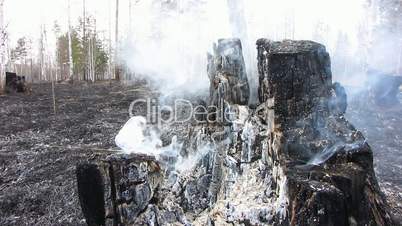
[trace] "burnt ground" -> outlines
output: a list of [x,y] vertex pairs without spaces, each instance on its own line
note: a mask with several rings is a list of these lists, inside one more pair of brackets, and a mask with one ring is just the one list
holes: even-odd
[[33,85],[31,94],[14,94],[0,97],[0,225],[85,225],[79,204],[75,178],[75,165],[90,158],[95,158],[116,148],[114,142],[114,137],[129,117],[128,109],[131,102],[136,99],[148,96],[153,94],[143,85],[124,87],[114,82],[111,86],[108,82],[96,84],[82,84],[76,85],[56,84],[57,114],[53,113],[53,102],[51,92],[51,86],[47,84]]
[[[75,171],[75,166],[80,163],[92,158],[98,158],[115,150],[114,137],[129,117],[128,109],[130,104],[133,100],[158,94],[150,91],[143,83],[127,87],[114,83],[99,83],[95,84],[56,84],[57,114],[53,113],[53,104],[50,84],[33,85],[31,94],[14,94],[0,97],[0,225],[85,225],[80,207],[76,188]],[[392,208],[397,216],[402,217],[402,154],[402,106],[398,106],[391,109],[382,109],[365,105],[351,104],[347,116],[366,136],[374,151],[376,170],[382,188]]]

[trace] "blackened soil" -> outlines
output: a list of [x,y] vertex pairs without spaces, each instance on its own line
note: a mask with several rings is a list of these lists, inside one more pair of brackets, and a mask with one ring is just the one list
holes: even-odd
[[[14,94],[0,97],[0,225],[64,225],[85,225],[78,199],[75,175],[75,168],[77,164],[92,158],[100,158],[116,149],[114,142],[114,137],[122,126],[129,118],[129,107],[131,102],[139,98],[154,97],[158,93],[152,92],[143,82],[129,87],[114,83],[106,83],[88,84],[56,84],[56,103],[57,113],[54,114],[51,88],[50,84],[40,84],[32,86],[32,92],[27,94]],[[347,117],[357,128],[363,131],[374,151],[376,171],[381,186],[396,216],[400,218],[402,214],[402,106],[398,105],[391,109],[378,108],[364,104],[350,104]],[[134,108],[135,114],[144,114],[145,107]]]
[[128,120],[130,103],[134,100],[155,95],[142,83],[128,87],[115,83],[107,82],[94,84],[56,84],[56,114],[54,114],[51,84],[41,84],[33,85],[29,94],[12,94],[5,96],[0,96],[0,225],[85,225],[78,200],[75,173],[75,168],[78,163],[107,154],[115,149],[114,138],[121,127]]

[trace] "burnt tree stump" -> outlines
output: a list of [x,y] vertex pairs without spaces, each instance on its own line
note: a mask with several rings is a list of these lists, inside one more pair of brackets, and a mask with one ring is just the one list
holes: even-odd
[[19,76],[15,73],[10,72],[6,72],[6,91],[9,92],[20,92],[18,93],[24,92],[26,91],[25,78],[25,76]]
[[[330,65],[330,58],[323,45],[309,41],[292,41],[274,42],[261,38],[257,43],[258,52],[260,85],[259,92],[260,101],[266,108],[266,113],[270,128],[269,136],[268,161],[274,172],[273,177],[278,194],[287,194],[283,198],[286,202],[286,210],[281,218],[285,225],[393,225],[386,202],[381,192],[375,176],[373,164],[373,153],[362,134],[353,127],[342,115],[345,109],[345,96],[338,84],[332,85]],[[333,95],[338,96],[339,100],[332,100]]]
[[77,176],[78,190],[81,207],[88,225],[93,226],[106,225],[106,226],[129,225],[133,225],[139,214],[146,209],[161,182],[161,175],[159,164],[153,156],[134,154],[129,155],[123,154],[116,154],[108,157],[104,160],[79,165],[76,172]]

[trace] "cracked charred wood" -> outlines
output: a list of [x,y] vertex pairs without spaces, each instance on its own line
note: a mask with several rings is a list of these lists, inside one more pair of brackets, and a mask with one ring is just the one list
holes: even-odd
[[213,163],[211,181],[208,191],[209,204],[211,208],[216,202],[222,186],[224,162],[227,158],[227,154],[226,152],[227,146],[224,142],[227,136],[231,133],[227,123],[229,122],[226,113],[233,105],[247,105],[250,93],[249,87],[243,55],[241,41],[238,39],[219,39],[217,46],[214,46],[214,55],[208,55],[208,75],[210,79],[210,105],[215,106],[216,116],[215,120],[220,126],[224,126],[222,132],[217,131],[212,134],[212,138],[215,144],[215,151],[212,155]]
[[[372,151],[362,134],[353,127],[342,115],[345,109],[345,95],[339,85],[332,86],[330,66],[330,58],[323,45],[308,41],[293,41],[273,42],[263,39],[257,41],[258,51],[260,82],[260,100],[267,104],[266,114],[271,115],[270,120],[271,126],[268,155],[270,164],[273,169],[273,182],[278,194],[282,194],[286,197],[284,204],[285,209],[280,219],[288,225],[393,225],[386,202],[379,188],[374,172]],[[339,99],[336,103],[335,114],[331,97],[331,89]]]
[[208,54],[208,68],[207,70],[210,81],[210,104],[218,107],[222,98],[230,104],[236,104],[247,105],[250,93],[246,70],[243,56],[241,40],[237,39],[219,39],[217,45],[214,45],[214,55]]
[[260,84],[259,91],[259,95],[261,103],[274,98],[275,102],[274,107],[278,116],[278,120],[284,121],[288,119],[296,120],[301,117],[306,113],[310,113],[317,104],[316,103],[329,98],[330,94],[328,87],[332,85],[331,76],[330,60],[329,55],[326,51],[324,46],[318,44],[310,41],[298,42],[288,40],[283,42],[272,42],[261,38],[257,43],[259,66],[259,78]]
[[117,154],[108,157],[107,159],[101,162],[92,163],[88,163],[77,166],[77,175],[78,191],[82,210],[86,219],[88,225],[133,225],[139,214],[147,208],[155,194],[156,190],[160,184],[161,174],[159,164],[154,157],[150,156],[134,154],[129,155]]

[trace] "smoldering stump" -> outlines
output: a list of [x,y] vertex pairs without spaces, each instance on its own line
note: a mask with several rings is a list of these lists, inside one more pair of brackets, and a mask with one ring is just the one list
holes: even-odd
[[[273,42],[262,39],[257,42],[259,50],[260,74],[262,100],[271,104],[268,109],[274,116],[271,120],[271,133],[269,162],[274,168],[278,166],[283,174],[273,178],[279,182],[286,178],[288,190],[288,198],[289,223],[293,225],[351,225],[355,222],[359,225],[392,225],[388,208],[381,193],[374,173],[372,151],[362,134],[353,127],[343,116],[341,111],[331,112],[331,93],[332,86],[329,56],[324,46],[313,42],[303,41],[297,42],[293,41]],[[311,159],[322,155],[326,148],[334,145],[340,146],[320,161],[318,165],[306,167]],[[338,109],[344,109],[343,105]]]
[[372,151],[362,134],[351,125],[343,116],[346,106],[345,96],[339,84],[332,84],[329,55],[323,45],[309,41],[292,41],[274,42],[264,39],[257,41],[259,77],[259,105],[252,109],[247,106],[249,90],[242,67],[241,46],[238,40],[220,40],[213,55],[209,56],[208,73],[211,83],[210,104],[220,109],[237,109],[232,120],[223,119],[210,123],[198,123],[189,129],[183,149],[187,157],[199,151],[199,146],[209,144],[213,148],[201,156],[194,167],[180,171],[162,169],[164,165],[151,156],[116,154],[104,163],[96,163],[104,181],[105,213],[106,225],[234,225],[393,225],[386,202],[379,188],[374,172]]

